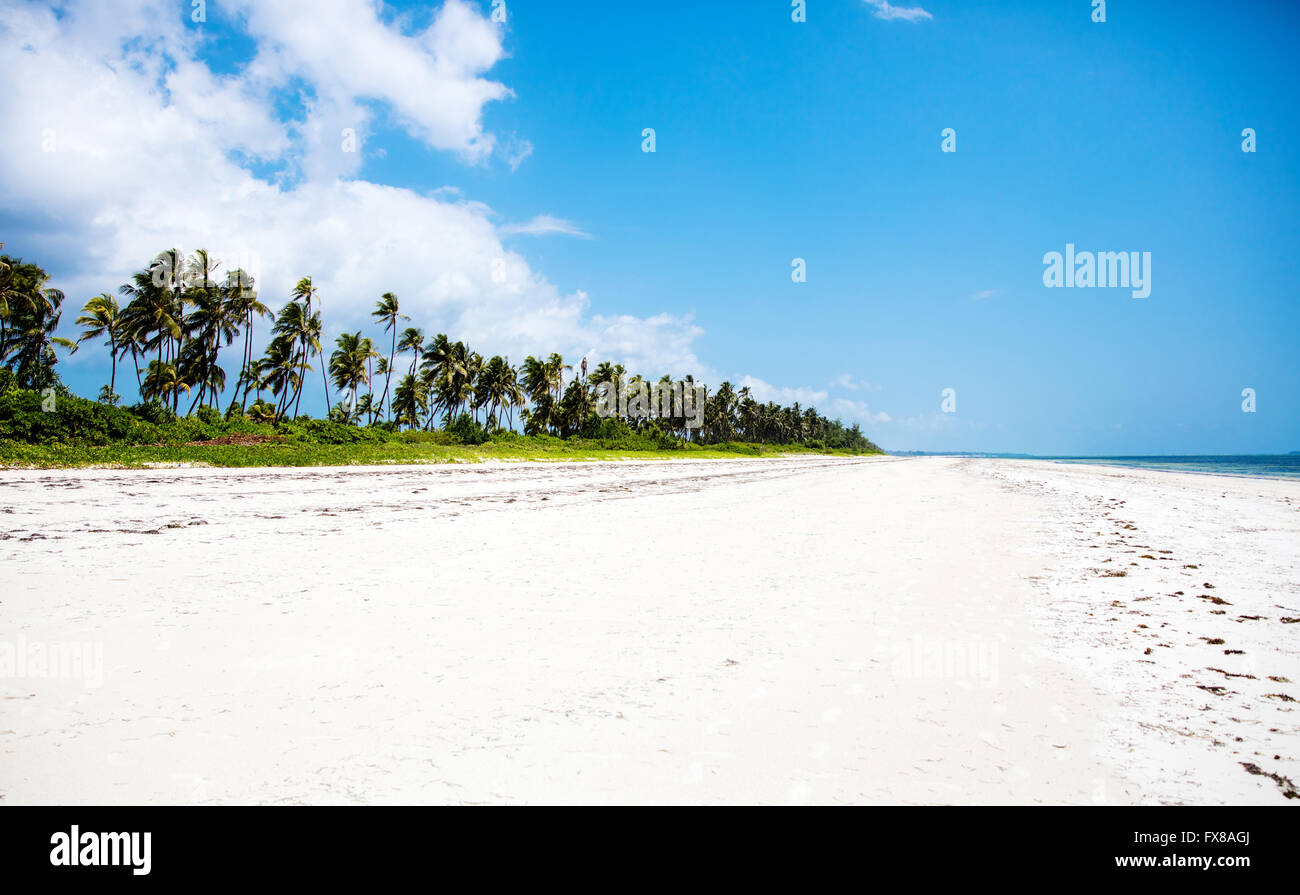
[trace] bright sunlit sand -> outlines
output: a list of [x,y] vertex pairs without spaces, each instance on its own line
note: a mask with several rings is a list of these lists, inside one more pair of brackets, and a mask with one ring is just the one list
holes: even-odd
[[[409,468],[7,472],[0,476],[0,638],[11,666],[0,678],[0,803],[608,803],[1285,803],[1299,779],[1300,482],[1067,466],[1035,461],[794,457],[774,460]],[[55,657],[59,645],[84,645],[82,666],[39,665],[36,645]]]

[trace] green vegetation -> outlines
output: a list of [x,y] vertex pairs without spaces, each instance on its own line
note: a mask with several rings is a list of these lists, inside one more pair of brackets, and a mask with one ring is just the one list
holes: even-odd
[[[588,376],[585,359],[577,372],[558,354],[526,358],[517,370],[504,356],[487,358],[440,333],[427,343],[422,329],[405,327],[397,296],[383,293],[372,315],[388,339],[386,356],[361,332],[340,335],[327,362],[322,345],[321,298],[310,277],[300,280],[275,320],[263,356],[253,354],[251,331],[256,318],[272,317],[243,271],[232,271],[218,282],[219,263],[202,250],[187,258],[170,249],[117,290],[127,304],[104,292],[84,303],[78,342],[56,337],[64,296],[48,287],[41,268],[0,254],[0,466],[203,464],[219,466],[292,466],[475,461],[491,459],[611,459],[627,457],[732,457],[804,452],[855,454],[880,452],[859,430],[821,416],[815,409],[758,402],[726,381],[705,396],[700,411],[689,418],[685,407],[660,406],[627,420],[598,414],[597,388],[607,383],[623,393],[637,391],[650,381],[605,361]],[[112,359],[110,379],[94,402],[71,394],[58,378],[56,347],[72,352],[88,340],[102,340]],[[332,384],[339,398],[324,421],[299,413],[317,363],[327,408]],[[139,400],[131,407],[119,407],[118,365],[129,359]],[[240,346],[239,374],[230,388],[221,359]],[[665,375],[654,385],[694,389],[690,375],[676,383]]]

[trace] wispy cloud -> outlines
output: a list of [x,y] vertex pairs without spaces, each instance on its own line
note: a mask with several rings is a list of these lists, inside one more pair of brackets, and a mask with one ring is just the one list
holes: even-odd
[[545,214],[541,214],[524,223],[502,226],[501,232],[507,234],[538,235],[549,235],[554,234],[571,236],[588,239],[592,238],[590,234],[584,231],[573,222]]
[[922,7],[905,7],[893,6],[886,0],[863,0],[866,4],[874,8],[874,15],[878,18],[889,21],[900,20],[914,22],[933,19],[932,15]]
[[515,133],[502,140],[500,148],[503,157],[513,172],[517,170],[524,160],[531,156],[534,148],[530,140],[519,138]]
[[1002,290],[998,289],[992,289],[988,290],[982,290],[971,295],[970,298],[974,300],[985,300],[990,299],[1002,294]]
[[827,409],[833,415],[838,415],[849,421],[867,424],[885,424],[893,421],[889,414],[883,411],[873,412],[867,403],[841,398],[834,398]]
[[853,391],[881,391],[880,385],[855,379],[850,373],[843,373],[831,381],[831,385]]

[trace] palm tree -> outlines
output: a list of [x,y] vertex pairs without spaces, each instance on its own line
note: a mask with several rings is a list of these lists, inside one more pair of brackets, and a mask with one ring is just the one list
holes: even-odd
[[424,359],[424,367],[429,383],[436,393],[436,408],[445,409],[449,419],[458,414],[462,407],[469,405],[474,397],[475,387],[483,367],[482,356],[470,350],[464,342],[451,343],[445,334],[438,334]]
[[53,367],[58,363],[55,346],[75,351],[78,343],[53,335],[59,324],[64,295],[60,290],[47,287],[48,275],[39,267],[8,256],[0,256],[0,290],[3,294],[3,337],[0,341],[0,362],[16,373],[19,384],[25,388],[42,389],[58,381]]
[[[302,337],[306,357],[321,353],[320,338],[322,332],[321,317],[319,311],[313,316],[312,309],[313,301],[319,302],[319,291],[315,288],[311,277],[303,277],[297,284],[292,294],[293,302],[302,301],[308,325]],[[325,405],[328,411],[330,401],[328,380],[325,364],[321,368],[325,391]],[[295,406],[295,417],[297,414],[297,406]],[[299,404],[302,397],[299,393]]]
[[258,363],[258,369],[265,377],[259,381],[260,386],[270,389],[277,397],[276,412],[278,417],[286,414],[290,405],[300,389],[305,370],[310,368],[300,362],[295,337],[286,333],[273,338],[268,347],[265,357]]
[[122,312],[125,328],[142,351],[157,351],[156,359],[160,362],[164,360],[164,349],[182,337],[181,315],[175,309],[171,294],[167,289],[156,284],[154,271],[162,269],[160,262],[156,261],[149,269],[140,271],[133,275],[131,283],[123,284],[118,293],[130,300]]
[[404,330],[395,347],[397,353],[413,352],[413,358],[408,375],[414,376],[417,366],[420,362],[423,350],[424,332],[420,329],[411,327]]
[[384,372],[385,378],[385,387],[383,395],[380,400],[379,407],[381,411],[388,398],[393,364],[397,351],[397,329],[399,320],[410,320],[410,318],[400,313],[399,301],[396,295],[390,292],[385,292],[380,298],[371,316],[384,323],[384,332],[391,332],[391,340],[390,355]]
[[486,408],[487,413],[486,418],[489,428],[496,428],[499,423],[499,414],[501,409],[508,401],[508,380],[513,378],[514,371],[509,366],[507,361],[500,356],[494,356],[484,364],[474,386],[473,405],[476,411],[480,408]]
[[394,392],[392,408],[394,412],[394,420],[399,426],[407,425],[413,428],[419,425],[421,417],[427,406],[427,394],[419,379],[415,375],[407,374],[397,386]]
[[337,349],[331,356],[329,368],[335,385],[340,391],[348,390],[350,398],[347,406],[351,409],[356,410],[359,387],[370,382],[367,363],[376,355],[371,339],[362,337],[358,331],[354,334],[342,334],[336,341]]
[[266,358],[250,359],[241,372],[240,380],[244,386],[244,391],[241,400],[241,410],[245,405],[247,393],[250,388],[255,390],[256,400],[260,402],[262,391],[267,388],[266,378],[264,377]]
[[378,405],[372,392],[361,396],[357,400],[355,410],[356,417],[358,421],[363,417],[367,417],[367,425],[373,425],[374,419],[378,412]]
[[[225,386],[225,373],[217,363],[222,344],[229,346],[238,337],[244,317],[244,310],[229,288],[231,280],[227,278],[227,288],[217,285],[214,274],[220,263],[210,258],[206,250],[199,249],[191,260],[187,279],[189,284],[189,301],[196,309],[185,318],[183,328],[189,339],[181,351],[181,370],[187,381],[200,387],[192,407],[203,404],[208,396],[214,406]],[[236,295],[243,287],[236,283]]]
[[558,399],[564,384],[564,371],[572,370],[572,366],[564,364],[563,359],[558,353],[552,353],[543,366],[544,374],[552,392]]
[[176,405],[180,391],[190,392],[190,386],[181,376],[176,367],[170,363],[156,360],[150,362],[143,383],[143,397],[147,400],[159,399],[166,403],[168,398],[172,398],[173,407]]
[[119,335],[123,325],[119,305],[115,298],[107,293],[103,293],[87,301],[83,308],[83,315],[77,319],[76,324],[86,330],[78,339],[78,343],[103,336],[107,336],[107,344],[110,349],[111,371],[109,391],[115,394],[115,381],[116,363],[119,353]]
[[[392,366],[388,358],[379,355],[376,359],[372,382],[375,377],[384,377],[386,384],[385,389],[388,390],[388,382],[391,377]],[[371,425],[380,416],[384,414],[385,408],[385,400],[371,402]]]
[[[319,313],[309,315],[306,305],[292,299],[281,311],[273,327],[272,332],[276,339],[285,338],[294,343],[298,349],[296,354],[299,364],[298,376],[294,386],[294,394],[289,403],[293,404],[295,418],[298,414],[306,372],[311,368],[308,362],[311,356],[320,352],[320,341],[321,323]],[[289,409],[286,403],[285,412]]]
[[241,411],[244,408],[248,392],[251,384],[245,376],[253,362],[251,339],[253,324],[253,317],[266,318],[274,317],[271,310],[261,301],[254,287],[254,279],[241,269],[228,272],[226,286],[227,300],[230,305],[232,314],[242,322],[245,339],[241,360],[241,374],[235,390],[243,389],[240,398]]

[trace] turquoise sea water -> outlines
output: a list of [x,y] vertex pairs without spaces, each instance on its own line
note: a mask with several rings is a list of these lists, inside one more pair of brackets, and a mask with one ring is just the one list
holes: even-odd
[[1300,454],[1281,455],[1203,456],[1077,457],[1058,457],[1044,458],[1063,462],[1156,469],[1182,472],[1290,478],[1300,478]]

